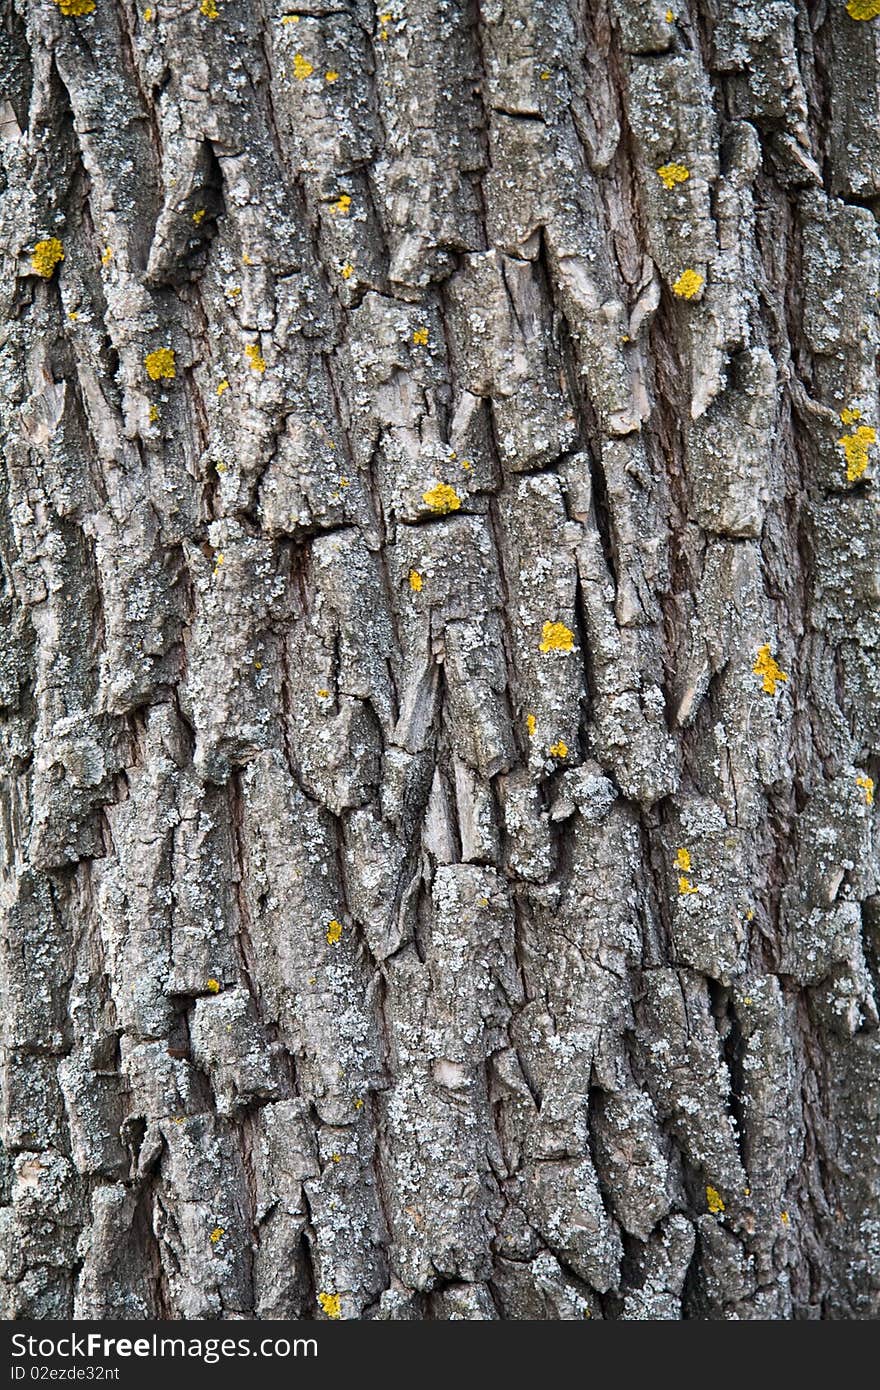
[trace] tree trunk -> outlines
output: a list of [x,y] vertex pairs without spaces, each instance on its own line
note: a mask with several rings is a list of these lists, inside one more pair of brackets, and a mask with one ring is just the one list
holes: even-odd
[[876,0],[493,0],[312,0],[300,14],[257,0],[15,0],[2,29],[4,507],[2,617],[2,1270],[6,1318],[813,1319],[880,1315],[880,1050],[876,999],[880,918],[873,795],[880,707],[875,464],[880,78]]

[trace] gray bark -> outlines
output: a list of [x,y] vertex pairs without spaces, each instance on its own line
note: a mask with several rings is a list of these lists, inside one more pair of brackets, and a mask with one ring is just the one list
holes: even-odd
[[260,0],[14,0],[1,29],[3,271],[2,756],[0,1269],[5,1317],[518,1319],[863,1318],[880,1314],[880,1052],[876,998],[880,916],[872,778],[878,777],[878,514],[876,488],[880,26],[866,0],[637,0],[312,0],[296,13]]

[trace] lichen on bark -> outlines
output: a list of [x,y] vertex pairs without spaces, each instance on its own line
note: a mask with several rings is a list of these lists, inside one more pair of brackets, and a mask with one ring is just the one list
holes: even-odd
[[876,129],[880,20],[870,0],[694,0],[314,1],[295,15],[271,0],[136,7],[124,0],[13,0],[0,31],[0,365],[4,500],[0,521],[0,990],[0,1309],[6,1318],[829,1319],[880,1315],[880,895],[875,798],[879,720],[876,460],[880,170]]

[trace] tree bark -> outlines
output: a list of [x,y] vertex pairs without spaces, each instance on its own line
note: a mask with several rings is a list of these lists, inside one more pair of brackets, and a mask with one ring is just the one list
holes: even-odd
[[862,1319],[880,1315],[880,905],[873,796],[880,708],[876,488],[880,23],[865,0],[415,0],[312,0],[298,12],[259,0],[15,0],[0,31],[3,261],[2,766],[0,1265],[6,1318]]

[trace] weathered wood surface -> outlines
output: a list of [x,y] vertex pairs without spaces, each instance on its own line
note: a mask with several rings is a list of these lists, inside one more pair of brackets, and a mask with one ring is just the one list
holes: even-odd
[[319,0],[293,12],[263,0],[16,0],[2,26],[2,397],[6,502],[2,515],[2,1064],[0,1256],[5,1317],[849,1318],[880,1314],[880,1052],[876,998],[880,917],[873,794],[880,710],[876,467],[880,34],[875,0],[497,0]]

